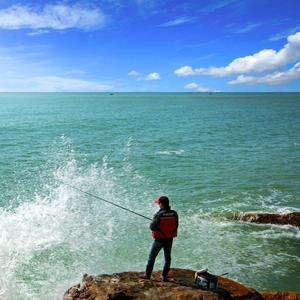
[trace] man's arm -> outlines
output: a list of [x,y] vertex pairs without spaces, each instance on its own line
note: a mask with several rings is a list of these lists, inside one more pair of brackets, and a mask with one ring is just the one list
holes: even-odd
[[157,231],[155,230],[159,229],[159,215],[157,212],[153,217],[153,219],[150,225],[150,229],[153,231]]

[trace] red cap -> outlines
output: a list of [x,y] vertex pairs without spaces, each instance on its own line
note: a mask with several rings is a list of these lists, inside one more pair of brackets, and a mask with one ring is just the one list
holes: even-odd
[[156,199],[154,202],[155,204],[159,204],[160,202],[160,198]]
[[169,205],[169,201],[168,197],[164,196],[161,196],[153,202],[156,204],[158,204],[163,203]]

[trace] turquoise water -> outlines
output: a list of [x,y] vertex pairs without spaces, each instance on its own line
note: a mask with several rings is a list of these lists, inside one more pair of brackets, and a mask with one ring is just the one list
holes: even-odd
[[[159,195],[165,194],[170,197],[172,206],[180,215],[180,230],[173,249],[173,266],[196,269],[205,267],[217,274],[229,272],[229,277],[258,289],[299,291],[300,273],[300,232],[294,227],[251,224],[227,219],[234,213],[252,211],[287,212],[300,210],[300,94],[272,93],[217,93],[213,94],[197,93],[120,93],[112,95],[92,93],[74,94],[12,94],[0,94],[0,288],[0,299],[60,299],[67,288],[80,280],[84,273],[95,274],[144,269],[151,241],[148,228],[148,221],[84,195],[60,182],[63,181],[151,217],[157,208],[152,201]],[[160,255],[155,268],[162,269],[163,260]]]

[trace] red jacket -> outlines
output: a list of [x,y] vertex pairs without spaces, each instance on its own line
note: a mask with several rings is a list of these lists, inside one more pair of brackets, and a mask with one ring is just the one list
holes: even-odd
[[152,235],[154,239],[171,239],[177,236],[178,222],[178,215],[176,211],[170,209],[170,208],[168,209],[161,209],[154,215],[152,223],[150,224],[150,228],[152,231]]

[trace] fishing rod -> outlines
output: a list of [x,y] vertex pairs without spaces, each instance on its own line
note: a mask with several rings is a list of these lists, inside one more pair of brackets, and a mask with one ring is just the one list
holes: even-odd
[[152,221],[152,219],[148,217],[136,212],[132,210],[117,204],[103,198],[92,194],[88,192],[82,190],[67,183],[60,180],[56,180],[58,181],[65,185],[66,185],[76,190],[89,196],[97,199],[110,204],[124,210],[132,213],[139,216],[144,218],[145,219]]

